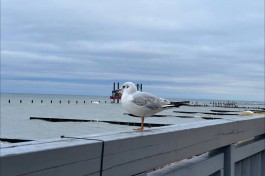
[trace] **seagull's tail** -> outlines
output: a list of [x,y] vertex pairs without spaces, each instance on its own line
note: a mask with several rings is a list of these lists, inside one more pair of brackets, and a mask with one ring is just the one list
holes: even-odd
[[170,102],[170,104],[162,106],[164,107],[162,108],[166,108],[177,107],[183,106],[187,105],[185,106],[189,105],[189,101],[183,101],[181,102]]

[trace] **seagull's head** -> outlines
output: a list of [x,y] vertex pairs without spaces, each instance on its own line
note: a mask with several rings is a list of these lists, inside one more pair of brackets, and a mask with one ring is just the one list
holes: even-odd
[[121,89],[124,95],[125,93],[128,94],[132,94],[136,92],[137,90],[137,89],[134,83],[130,82],[127,82],[123,84]]

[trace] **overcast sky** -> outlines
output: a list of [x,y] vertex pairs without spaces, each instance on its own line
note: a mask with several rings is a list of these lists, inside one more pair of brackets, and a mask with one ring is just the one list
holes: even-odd
[[264,101],[264,0],[235,0],[231,1],[217,0],[194,0],[190,1],[178,0],[99,0],[95,1],[87,0],[44,0],[40,1],[32,0],[1,0],[1,92],[26,93],[90,95],[110,95],[113,82],[122,82],[130,81],[143,84],[144,91],[152,93],[161,97],[186,99],[184,98],[236,100],[259,100]]

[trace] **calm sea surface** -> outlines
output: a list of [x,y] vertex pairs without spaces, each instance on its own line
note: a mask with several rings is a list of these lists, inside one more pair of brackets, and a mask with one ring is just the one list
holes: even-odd
[[[51,122],[39,120],[30,120],[30,117],[68,118],[69,119],[102,120],[108,121],[131,122],[140,122],[139,118],[128,116],[120,104],[110,103],[109,97],[93,96],[52,95],[26,94],[1,94],[1,131],[0,138],[20,139],[37,140],[57,138],[63,135],[68,136],[74,136],[94,134],[116,132],[130,131],[137,127],[131,126],[105,123],[103,122]],[[165,117],[156,117],[146,118],[145,123],[172,124],[179,124],[194,123],[202,121],[206,121],[205,117],[211,118],[211,117],[224,119],[233,117],[244,118],[237,115],[228,115],[222,116],[202,113],[205,112],[212,112],[212,110],[227,110],[219,107],[191,107],[183,106],[183,107],[167,110],[158,114],[167,116]],[[247,109],[264,108],[264,102],[237,102],[240,107],[250,107],[248,108],[228,108],[229,111],[235,111],[233,114],[242,112]],[[193,104],[197,103],[210,105],[213,100],[190,100]],[[183,100],[175,100],[179,102]],[[191,113],[184,113],[186,112],[193,112]],[[178,111],[177,113],[173,111]]]

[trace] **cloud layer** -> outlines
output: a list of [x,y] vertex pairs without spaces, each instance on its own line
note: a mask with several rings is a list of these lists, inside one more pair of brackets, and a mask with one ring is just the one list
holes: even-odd
[[255,100],[264,100],[264,0],[253,1],[239,0],[231,2],[205,0],[185,1],[164,1],[160,0],[150,1],[145,0],[135,1],[98,1],[94,2],[81,0],[77,1],[39,1],[27,0],[19,4],[13,0],[2,0],[1,40],[2,44],[1,55],[1,92],[10,92],[55,93],[109,95],[112,88],[112,82],[118,82],[131,81],[144,84],[144,90],[165,97]]

